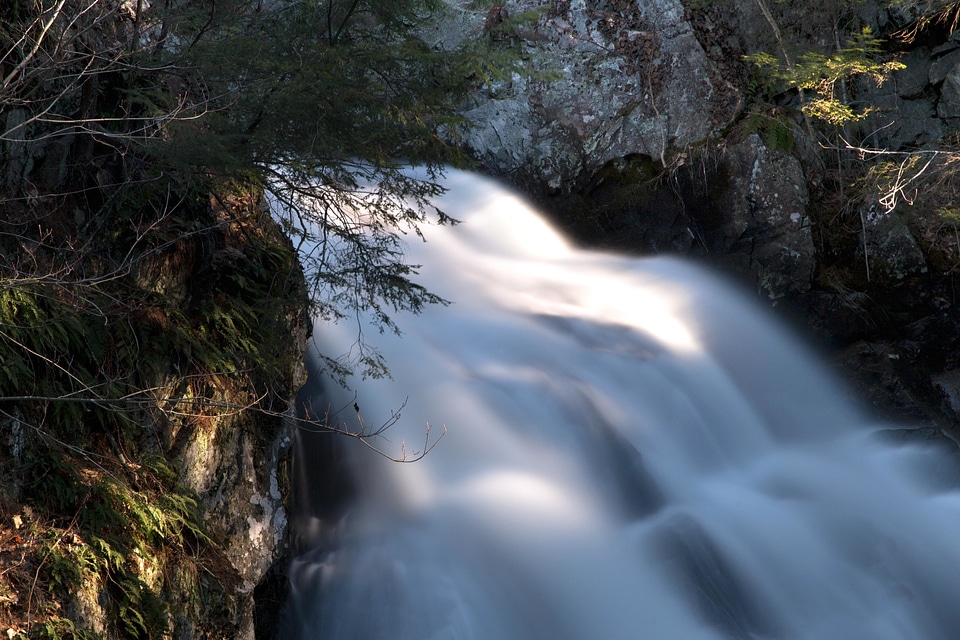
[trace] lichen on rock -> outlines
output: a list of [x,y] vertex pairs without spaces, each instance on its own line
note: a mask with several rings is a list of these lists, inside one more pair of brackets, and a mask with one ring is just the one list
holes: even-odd
[[[475,93],[462,113],[476,124],[465,136],[464,143],[490,171],[548,185],[549,190],[567,193],[580,181],[610,161],[635,153],[663,160],[675,149],[698,143],[728,125],[740,107],[741,100],[731,100],[739,91],[723,78],[701,46],[679,0],[640,3],[611,0],[582,0],[561,4],[540,13],[534,23],[517,30],[514,37],[529,75],[494,84],[491,89]],[[482,31],[483,12],[469,10],[470,2],[456,1],[450,18],[438,23],[432,36],[440,46],[452,47],[469,35]],[[540,10],[540,2],[523,0],[505,3],[512,16]]]

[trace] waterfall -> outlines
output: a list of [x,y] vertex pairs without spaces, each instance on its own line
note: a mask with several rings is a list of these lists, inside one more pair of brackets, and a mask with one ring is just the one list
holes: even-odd
[[[321,536],[291,566],[292,601],[286,637],[301,640],[688,640],[711,639],[912,640],[960,637],[960,509],[954,460],[932,446],[893,444],[847,398],[845,388],[765,313],[719,278],[675,259],[641,259],[575,248],[514,193],[485,178],[450,170],[439,207],[462,224],[424,228],[426,241],[407,239],[408,261],[422,265],[420,281],[453,303],[395,319],[404,335],[379,335],[369,326],[364,337],[384,354],[393,379],[350,379],[348,390],[326,381],[322,398],[346,428],[393,424],[374,444],[389,455],[414,454],[446,430],[434,449],[414,464],[394,463],[356,440],[330,435],[355,494],[328,513],[300,515],[326,523]],[[333,356],[356,349],[357,323],[317,325],[316,349]],[[305,493],[329,491],[323,463],[300,456]]]

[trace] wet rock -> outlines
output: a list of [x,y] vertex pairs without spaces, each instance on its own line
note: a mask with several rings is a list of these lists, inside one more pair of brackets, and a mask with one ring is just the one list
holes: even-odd
[[873,316],[876,310],[876,305],[866,293],[850,290],[842,293],[836,293],[824,291],[812,291],[797,298],[796,305],[806,324],[825,344],[833,346],[849,345],[876,331],[876,322]]
[[804,174],[798,160],[789,154],[770,150],[756,133],[718,153],[702,157],[684,158],[685,164],[671,173],[658,171],[654,159],[634,156],[610,163],[592,177],[570,213],[568,227],[586,243],[641,254],[674,254],[709,260],[773,300],[810,291],[815,265],[815,249],[806,210],[809,200]]
[[938,413],[930,409],[929,388],[923,374],[916,369],[914,360],[905,352],[892,344],[880,341],[860,341],[846,348],[835,356],[834,363],[855,390],[855,400],[862,406],[872,410],[879,416],[917,425],[930,425],[938,423]]
[[932,375],[932,380],[935,387],[942,393],[948,407],[955,414],[960,418],[960,371],[956,370],[951,370]]
[[931,100],[912,100],[902,102],[894,121],[898,137],[894,140],[892,148],[902,148],[910,146],[919,146],[940,140],[944,134],[943,127]]

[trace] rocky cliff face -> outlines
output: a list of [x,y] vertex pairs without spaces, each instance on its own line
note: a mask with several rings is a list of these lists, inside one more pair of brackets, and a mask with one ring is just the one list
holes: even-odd
[[0,377],[4,398],[0,411],[0,534],[0,624],[10,638],[37,637],[38,629],[64,637],[104,637],[251,638],[276,624],[282,595],[271,580],[271,567],[282,566],[287,550],[285,459],[291,436],[287,409],[304,378],[303,359],[308,328],[304,287],[293,249],[259,204],[257,193],[225,184],[221,193],[209,200],[185,199],[154,219],[156,199],[145,197],[146,209],[129,211],[129,216],[104,216],[69,198],[41,200],[28,206],[9,201],[2,234],[7,261],[2,277],[0,359],[7,365]]
[[[960,263],[952,191],[955,181],[953,137],[960,129],[960,34],[955,3],[775,3],[762,0],[688,1],[568,0],[545,3],[522,0],[499,2],[489,13],[470,11],[469,3],[450,0],[455,16],[436,27],[437,44],[451,46],[466,35],[485,32],[497,46],[511,47],[528,70],[475,93],[463,112],[479,122],[466,141],[484,167],[533,194],[583,241],[640,253],[679,253],[720,266],[779,307],[795,314],[838,354],[839,367],[863,385],[858,392],[886,415],[954,430],[958,422],[955,354],[960,318],[953,309],[958,298],[952,275]],[[800,116],[805,97],[789,89],[771,93],[743,56],[764,52],[779,58],[786,69],[808,52],[830,57],[862,26],[887,39],[887,49],[873,53],[876,59],[900,61],[904,66],[882,84],[855,75],[833,85],[835,93],[854,106],[871,108],[868,118],[839,129],[820,126]]]
[[[0,565],[0,630],[7,638],[248,638],[276,622],[279,597],[270,571],[286,555],[286,451],[290,438],[287,410],[302,381],[307,330],[305,286],[293,247],[261,205],[262,186],[237,167],[220,172],[190,158],[189,145],[164,149],[195,77],[155,75],[164,43],[177,40],[168,27],[203,3],[179,3],[185,14],[147,16],[151,3],[118,0],[41,3],[14,1],[0,3],[0,205]],[[220,3],[206,16],[204,29],[214,28]],[[197,111],[177,123],[198,123]]]
[[[729,124],[742,106],[741,93],[709,58],[678,0],[639,2],[590,0],[544,3],[530,0],[495,5],[491,18],[481,12],[468,11],[469,2],[454,3],[453,19],[438,25],[434,37],[443,46],[454,46],[460,39],[486,34],[519,45],[531,69],[543,77],[517,75],[475,95],[463,113],[478,124],[468,135],[465,142],[492,172],[545,186],[553,192],[570,192],[577,184],[607,162],[632,154],[641,154],[665,161],[675,149],[698,143]],[[532,12],[539,17],[534,22],[519,20],[514,27],[509,21]]]
[[[164,421],[160,434],[163,451],[175,461],[181,482],[200,497],[205,508],[204,521],[217,552],[229,564],[223,569],[233,575],[224,596],[229,600],[232,619],[212,632],[217,636],[251,640],[255,637],[269,637],[278,622],[284,584],[276,584],[274,572],[284,570],[289,550],[287,508],[290,487],[286,464],[293,437],[293,398],[307,378],[303,364],[309,327],[305,289],[289,240],[278,230],[259,201],[244,197],[211,201],[219,219],[231,222],[213,240],[214,246],[191,269],[172,273],[171,290],[183,291],[191,306],[220,305],[224,295],[238,295],[226,284],[236,280],[237,273],[257,273],[271,294],[257,302],[265,306],[262,327],[245,326],[252,340],[263,341],[263,347],[270,350],[271,368],[266,371],[251,370],[225,385],[214,383],[204,396],[224,409],[214,410],[200,418],[190,416]],[[208,637],[207,620],[177,619],[178,637]],[[182,392],[182,376],[168,377],[167,392],[171,398]],[[279,251],[284,258],[278,262],[257,252]],[[208,283],[198,289],[193,278],[202,278]],[[257,283],[249,282],[242,287],[254,289]],[[259,262],[265,269],[249,269]]]

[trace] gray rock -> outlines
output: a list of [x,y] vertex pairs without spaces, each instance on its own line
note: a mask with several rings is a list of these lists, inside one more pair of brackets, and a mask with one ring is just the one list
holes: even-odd
[[9,110],[6,117],[5,124],[3,147],[3,173],[4,183],[8,186],[19,185],[25,176],[30,173],[33,166],[33,156],[36,152],[32,144],[28,144],[27,125],[28,112],[24,109],[16,108]]
[[891,75],[891,79],[898,95],[903,98],[912,98],[922,93],[930,81],[932,61],[928,52],[922,48],[910,52],[898,61],[904,64],[905,68],[894,71]]
[[898,143],[890,148],[902,148],[906,146],[915,147],[940,140],[944,134],[942,124],[931,101],[927,100],[911,100],[901,102],[900,108],[896,114],[895,123],[897,131]]
[[886,91],[881,87],[870,92],[864,91],[863,95],[877,108],[858,126],[862,145],[876,149],[896,150],[912,148],[940,140],[945,133],[933,99],[923,98],[904,100],[894,91]]
[[960,61],[960,48],[954,48],[946,54],[933,59],[930,65],[928,75],[929,83],[933,85],[939,84],[945,80],[947,76],[956,66]]
[[904,221],[895,211],[887,211],[875,201],[869,201],[861,205],[860,215],[862,226],[863,241],[858,250],[858,257],[864,261],[864,268],[868,270],[869,281],[892,284],[908,276],[927,272],[927,267],[923,252]]
[[859,341],[848,346],[834,356],[834,363],[856,391],[857,400],[864,406],[872,409],[881,415],[920,425],[929,425],[935,423],[935,413],[928,410],[929,405],[913,386],[906,381],[913,377],[911,359],[893,344],[877,341]]
[[935,47],[930,51],[930,56],[935,59],[943,56],[955,50],[960,46],[952,39]]
[[937,105],[937,113],[943,119],[960,117],[960,60],[948,73],[947,73],[941,86],[940,99]]
[[[659,0],[631,5],[619,11],[599,12],[585,0],[573,0],[566,6],[544,12],[534,24],[518,27],[510,38],[522,47],[522,60],[531,74],[519,74],[477,91],[463,111],[477,126],[467,133],[464,141],[490,170],[501,175],[521,174],[554,190],[567,190],[578,177],[589,174],[611,160],[637,153],[665,161],[671,150],[698,143],[731,122],[741,102],[737,90],[723,80],[701,46],[678,0]],[[486,11],[474,9],[470,0],[448,0],[451,10],[447,18],[438,22],[427,37],[439,47],[454,47],[467,36],[483,33]],[[513,0],[504,4],[511,17],[543,8],[537,0]]]
[[721,226],[722,250],[730,260],[743,264],[745,257],[759,290],[773,300],[792,294],[803,293],[810,289],[815,267],[815,249],[806,208],[809,201],[804,175],[798,160],[793,156],[769,150],[757,135],[751,135],[743,142],[728,149],[723,161],[727,173],[730,177],[729,187],[716,204],[723,212],[724,220]]
[[931,379],[936,389],[941,392],[949,409],[954,412],[957,416],[960,416],[960,371],[954,370],[939,373],[932,376]]

